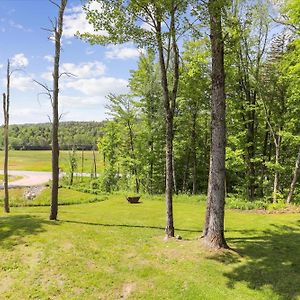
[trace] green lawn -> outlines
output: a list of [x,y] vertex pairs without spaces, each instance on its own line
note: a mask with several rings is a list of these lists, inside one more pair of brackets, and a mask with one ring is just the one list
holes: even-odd
[[[51,151],[13,151],[13,150],[9,152],[9,170],[15,170],[38,171],[51,171]],[[93,162],[93,155],[92,151],[84,151],[84,172],[90,173],[92,168]],[[69,161],[68,159],[69,155],[69,151],[60,151],[60,166],[63,171],[68,172],[68,167]],[[79,150],[77,154],[78,172],[81,172],[81,152]],[[3,166],[3,160],[4,156],[3,151],[0,151],[0,166]],[[101,167],[100,162],[99,154],[96,152],[97,163],[99,168]]]
[[226,235],[229,245],[238,252],[232,251],[219,252],[206,250],[201,244],[199,237],[204,220],[205,202],[189,201],[188,197],[175,199],[174,209],[176,233],[182,236],[183,240],[174,240],[164,241],[164,232],[165,206],[162,198],[142,198],[143,203],[135,205],[128,204],[123,196],[110,196],[108,200],[96,203],[67,206],[60,206],[59,211],[59,222],[48,222],[49,207],[23,207],[13,208],[10,216],[0,213],[0,299],[7,299],[181,299],[242,299],[283,299],[300,299],[300,219],[299,214],[258,214],[250,212],[226,211]]
[[[51,190],[48,186],[38,194],[36,198],[30,200],[23,197],[24,193],[27,188],[17,188],[9,190],[9,201],[11,207],[28,206],[49,206],[51,197]],[[102,201],[102,200],[108,198],[104,196],[98,196],[90,194],[63,188],[59,189],[59,203],[62,205],[67,205],[83,203],[89,203]],[[4,191],[0,189],[0,199],[4,199]]]

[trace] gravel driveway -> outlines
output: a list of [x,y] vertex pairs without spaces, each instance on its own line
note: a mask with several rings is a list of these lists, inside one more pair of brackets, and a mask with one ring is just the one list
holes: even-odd
[[[51,178],[51,172],[47,172],[27,171],[9,171],[9,175],[14,176],[18,176],[23,177],[10,183],[9,184],[9,188],[18,187],[22,187],[35,186],[42,185],[48,182]],[[0,189],[3,189],[3,184],[1,181],[0,185]],[[0,174],[3,174],[3,170],[0,170]]]

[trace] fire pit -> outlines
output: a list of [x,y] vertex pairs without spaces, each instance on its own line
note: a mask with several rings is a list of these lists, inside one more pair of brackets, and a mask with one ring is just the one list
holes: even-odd
[[140,200],[140,196],[135,196],[131,197],[126,197],[127,201],[130,203],[140,203],[139,200]]

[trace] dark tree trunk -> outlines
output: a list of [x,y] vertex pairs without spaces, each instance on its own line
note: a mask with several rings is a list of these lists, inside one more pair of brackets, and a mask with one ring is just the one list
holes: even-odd
[[208,193],[206,218],[206,222],[204,230],[204,241],[209,247],[216,248],[228,248],[224,235],[224,217],[225,195],[225,150],[226,142],[225,99],[225,84],[224,61],[224,50],[221,19],[221,5],[219,0],[210,0],[209,2],[211,51],[212,51],[212,88],[211,107],[212,111],[211,128],[212,135],[211,146],[211,152],[210,169]]
[[58,140],[59,118],[58,105],[59,83],[59,76],[60,78],[59,69],[60,60],[61,44],[61,40],[63,28],[63,19],[64,11],[68,0],[61,0],[58,16],[57,23],[54,29],[55,47],[54,65],[53,76],[53,87],[52,106],[53,110],[52,131],[52,184],[51,201],[50,220],[56,220],[58,211],[58,198],[59,176],[59,144]]
[[300,166],[300,148],[298,154],[296,161],[294,170],[293,174],[293,178],[291,183],[289,192],[288,196],[286,200],[286,203],[291,203],[292,201],[293,194],[296,186],[297,180],[298,175]]
[[9,201],[8,180],[8,171],[9,139],[9,118],[10,96],[10,78],[11,74],[10,69],[10,62],[8,59],[7,66],[7,88],[6,95],[4,92],[3,97],[3,102],[4,124],[3,139],[4,145],[4,211],[7,213],[11,212],[10,211]]
[[[277,169],[277,167],[275,170],[273,186],[273,203],[276,203],[277,201],[277,195],[279,183],[279,173]],[[276,137],[278,138],[275,137],[276,140],[274,141],[275,147],[275,162],[276,168],[279,163],[280,154],[281,140],[281,136]]]
[[172,89],[169,91],[169,84],[167,75],[170,56],[170,52],[167,53],[167,60],[165,60],[162,33],[161,15],[157,15],[156,26],[156,35],[161,75],[161,82],[163,94],[165,113],[166,137],[165,136],[166,144],[166,229],[165,229],[167,237],[174,237],[173,210],[173,185],[174,181],[173,176],[173,121],[176,101],[179,79],[179,54],[176,36],[175,15],[176,7],[174,2],[171,10],[170,29],[170,40],[173,62],[172,72],[173,80]]

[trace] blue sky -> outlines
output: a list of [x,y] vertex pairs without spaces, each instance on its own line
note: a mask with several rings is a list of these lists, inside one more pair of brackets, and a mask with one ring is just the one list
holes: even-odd
[[[11,81],[11,95],[10,124],[48,122],[48,115],[52,114],[49,100],[44,96],[38,96],[43,90],[37,84],[33,83],[33,79],[51,86],[51,79],[52,61],[54,50],[54,43],[48,39],[49,33],[41,28],[50,28],[51,24],[49,20],[57,15],[57,8],[47,0],[0,0],[0,39],[1,43],[0,50],[0,77],[1,95],[5,90],[5,76],[7,59],[11,59],[12,69],[23,69],[13,73]],[[81,7],[81,1],[75,0],[69,0],[65,16],[65,23],[63,41],[63,49],[61,59],[61,70],[76,74],[75,78],[66,78],[61,79],[60,110],[62,114],[62,121],[77,120],[88,121],[99,121],[106,118],[105,111],[106,94],[111,93],[122,93],[127,92],[127,82],[131,70],[136,68],[139,52],[133,45],[111,46],[106,47],[92,46],[74,37],[74,33],[79,30],[92,32],[92,27],[85,21],[85,17]],[[2,111],[0,117],[0,122],[3,122]]]

